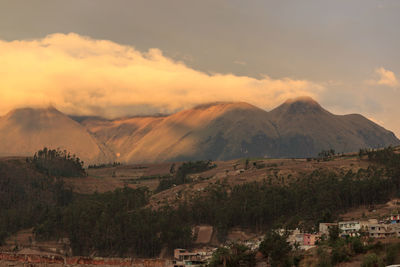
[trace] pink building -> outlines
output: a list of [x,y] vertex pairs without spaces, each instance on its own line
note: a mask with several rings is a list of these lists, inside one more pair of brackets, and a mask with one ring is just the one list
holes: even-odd
[[316,236],[315,234],[311,234],[305,233],[303,236],[303,245],[310,246],[314,246],[316,241]]

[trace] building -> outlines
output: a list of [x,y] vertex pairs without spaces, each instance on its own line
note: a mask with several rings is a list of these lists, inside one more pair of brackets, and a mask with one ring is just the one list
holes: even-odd
[[361,225],[359,221],[345,221],[337,223],[340,230],[340,236],[342,237],[351,236],[355,236],[359,235],[359,232],[361,228]]
[[[389,217],[386,221],[379,221],[376,219],[370,219],[367,221],[342,221],[337,224],[333,223],[320,223],[319,230],[320,228],[320,234],[329,235],[329,229],[336,225],[339,227],[340,235],[341,237],[356,236],[363,235],[367,235],[373,238],[383,238],[400,237],[400,223],[397,223],[398,215]],[[304,244],[312,241],[308,236],[304,236]]]
[[400,223],[400,215],[391,215],[389,218],[389,220],[391,224],[395,224]]
[[314,234],[310,234],[306,233],[303,236],[303,245],[306,246],[315,246],[316,241],[318,237],[318,236]]
[[400,238],[400,222],[399,224],[398,224],[393,225],[392,223],[391,227],[394,233],[394,236],[398,236],[396,237]]
[[375,238],[384,238],[392,236],[392,233],[390,228],[389,225],[385,224],[373,224],[369,225],[369,236]]
[[304,234],[298,229],[296,229],[291,231],[290,230],[290,235],[288,237],[288,242],[292,245],[298,244],[299,246],[303,245]]
[[295,230],[290,231],[290,235],[288,237],[288,242],[292,245],[297,245],[300,249],[307,250],[315,246],[316,241],[317,241],[320,236],[316,234],[304,233],[302,233],[299,229],[295,229]]
[[369,236],[375,238],[385,238],[396,237],[400,237],[400,224],[385,224],[382,223],[378,224],[371,224],[369,228]]
[[378,224],[378,220],[376,219],[368,219],[368,221],[362,221],[358,222],[360,223],[360,233],[363,234],[367,234],[369,233],[369,229],[371,225]]
[[174,253],[173,267],[183,267],[187,266],[196,267],[204,267],[206,266],[206,262],[203,258],[201,253],[194,252],[190,252],[185,249],[176,249],[175,248]]

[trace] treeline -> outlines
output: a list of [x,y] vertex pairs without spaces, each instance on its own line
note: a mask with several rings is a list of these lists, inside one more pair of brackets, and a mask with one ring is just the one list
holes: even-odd
[[366,155],[369,161],[378,163],[386,166],[387,167],[396,169],[400,168],[400,154],[396,152],[394,148],[392,147],[382,149],[378,150],[362,149],[359,152],[359,156],[362,157]]
[[32,162],[36,166],[37,170],[47,175],[51,176],[74,177],[78,177],[87,175],[84,168],[83,169],[84,162],[80,160],[80,158],[75,155],[71,155],[70,153],[65,150],[62,151],[58,149],[48,149],[46,146],[42,149],[35,153],[32,159],[27,158],[27,162]]
[[106,163],[98,164],[94,164],[88,165],[88,168],[91,169],[91,168],[94,169],[106,168],[113,167],[121,166],[122,164],[119,162],[112,162],[114,163],[110,163],[104,164]]
[[206,171],[217,166],[209,160],[207,161],[198,161],[192,162],[193,161],[185,162],[179,167],[177,171],[175,171],[175,166],[174,164],[171,166],[170,173],[174,175],[170,178],[166,178],[160,179],[160,181],[156,192],[160,192],[168,189],[174,186],[178,185],[193,182],[187,175]]

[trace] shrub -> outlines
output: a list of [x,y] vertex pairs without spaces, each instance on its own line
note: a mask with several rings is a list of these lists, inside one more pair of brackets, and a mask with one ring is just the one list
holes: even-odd
[[361,267],[379,267],[384,265],[382,263],[376,254],[374,253],[370,254],[367,254],[364,258]]

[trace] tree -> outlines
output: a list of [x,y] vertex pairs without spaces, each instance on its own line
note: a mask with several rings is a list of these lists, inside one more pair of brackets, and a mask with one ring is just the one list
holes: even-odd
[[361,267],[377,267],[381,266],[382,262],[381,261],[375,253],[371,253],[373,254],[367,254],[364,258]]
[[336,225],[329,228],[329,240],[331,244],[333,244],[338,240],[340,231],[339,227]]
[[245,162],[245,168],[246,170],[249,169],[249,159],[247,158]]
[[175,163],[173,163],[170,167],[170,174],[174,174],[175,172]]
[[349,241],[351,245],[351,247],[355,254],[359,254],[364,252],[365,250],[365,248],[362,242],[360,237],[350,237]]
[[328,150],[322,150],[318,155],[318,157],[324,160],[325,161],[329,160],[329,159],[333,158],[334,154],[335,156],[335,151],[334,149],[330,149]]
[[248,248],[247,246],[236,243],[234,243],[227,247],[220,247],[214,252],[210,262],[210,267],[214,267],[221,266],[227,267],[246,266],[250,267],[255,266],[255,253]]
[[290,263],[291,259],[290,254],[292,248],[290,244],[287,240],[288,236],[288,231],[281,234],[274,230],[270,230],[265,236],[259,247],[259,250],[266,258],[267,256],[272,266],[285,266]]

